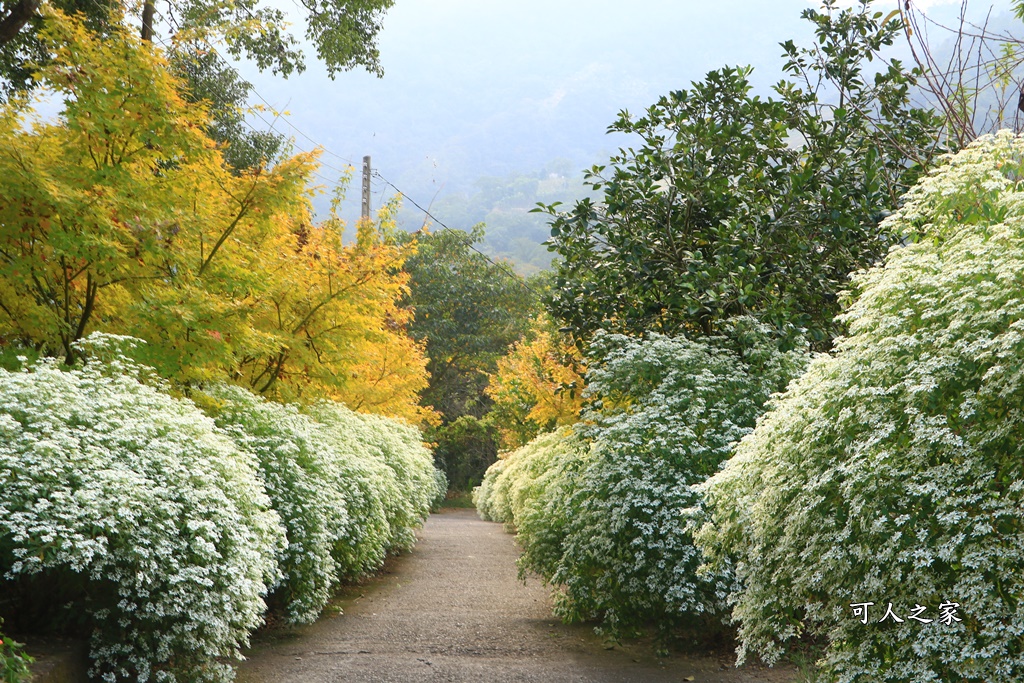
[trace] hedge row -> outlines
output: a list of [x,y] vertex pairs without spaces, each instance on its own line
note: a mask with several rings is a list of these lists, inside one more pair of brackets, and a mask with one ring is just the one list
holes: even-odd
[[743,588],[733,598],[743,650],[774,661],[808,632],[826,644],[819,664],[825,681],[1024,681],[1024,145],[1024,141],[1006,132],[979,140],[917,186],[891,221],[912,243],[890,253],[884,265],[856,277],[857,298],[848,311],[849,335],[832,355],[818,358],[739,448],[727,468],[704,487],[716,514],[700,537],[711,554],[734,562]]
[[604,361],[587,375],[592,404],[573,433],[566,430],[542,436],[494,464],[475,495],[482,516],[516,526],[524,551],[520,567],[536,572],[559,589],[555,592],[557,613],[570,620],[597,620],[604,630],[614,635],[627,634],[652,621],[666,634],[696,619],[717,618],[724,614],[731,575],[728,571],[699,577],[696,571],[702,558],[693,543],[689,528],[702,517],[701,501],[692,488],[714,473],[731,452],[731,444],[750,431],[770,394],[782,388],[804,366],[804,352],[779,353],[767,329],[748,319],[737,319],[726,337],[696,341],[652,335],[642,341],[611,334],[594,342]]
[[[538,571],[564,594],[563,612],[617,627],[653,620],[680,625],[710,615],[738,624],[741,658],[752,652],[773,663],[810,634],[820,648],[818,680],[839,682],[1024,681],[1024,139],[1003,133],[982,138],[922,180],[886,226],[904,235],[906,246],[892,249],[883,265],[855,275],[852,302],[845,316],[850,335],[814,361],[735,447],[731,444],[750,428],[772,382],[732,361],[723,363],[693,343],[658,339],[624,342],[621,348],[637,356],[631,365],[615,354],[589,379],[600,395],[587,427],[537,440],[493,466],[477,496],[482,514],[515,523],[524,542],[524,567]],[[622,380],[621,393],[609,392],[611,375]],[[656,370],[663,361],[678,377]],[[657,345],[675,346],[662,356]]]
[[[0,573],[0,610],[15,610],[8,620],[46,617],[49,622],[78,620],[77,628],[91,631],[92,675],[107,681],[229,681],[234,675],[228,660],[237,658],[251,631],[262,623],[267,598],[283,606],[288,620],[305,623],[317,617],[337,582],[378,568],[388,552],[408,547],[432,500],[444,492],[417,431],[387,419],[358,415],[338,405],[320,404],[305,414],[295,407],[269,403],[237,388],[217,387],[199,401],[216,417],[208,417],[192,401],[173,398],[157,381],[139,379],[142,369],[115,355],[113,359],[70,370],[46,360],[16,372],[0,370]],[[93,347],[103,347],[111,338],[95,337]]]

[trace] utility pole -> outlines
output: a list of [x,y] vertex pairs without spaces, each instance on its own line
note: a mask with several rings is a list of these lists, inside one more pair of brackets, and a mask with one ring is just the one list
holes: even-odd
[[145,0],[143,7],[142,19],[141,40],[152,43],[153,41],[153,21],[155,13],[155,0]]
[[371,178],[371,157],[367,155],[363,157],[362,176],[362,210],[361,215],[363,219],[370,219]]

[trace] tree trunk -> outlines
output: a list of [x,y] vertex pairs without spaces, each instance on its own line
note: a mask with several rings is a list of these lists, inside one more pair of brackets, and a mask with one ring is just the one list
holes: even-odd
[[25,25],[36,13],[41,3],[41,0],[21,0],[11,7],[8,14],[0,19],[0,47],[14,40],[18,34]]

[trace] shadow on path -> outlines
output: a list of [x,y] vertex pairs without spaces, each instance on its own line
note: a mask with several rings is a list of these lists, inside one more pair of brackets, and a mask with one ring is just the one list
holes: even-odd
[[289,632],[289,636],[256,644],[239,670],[239,683],[416,682],[550,682],[601,683],[624,682],[789,683],[795,676],[793,670],[735,669],[718,659],[680,658],[657,660],[643,645],[607,650],[588,627],[565,626],[551,616],[548,591],[534,578],[525,585],[517,579],[515,561],[519,554],[513,539],[499,524],[480,521],[473,510],[447,510],[429,517],[415,549],[395,562],[387,574],[356,591],[341,603],[344,615],[324,618],[314,625]]

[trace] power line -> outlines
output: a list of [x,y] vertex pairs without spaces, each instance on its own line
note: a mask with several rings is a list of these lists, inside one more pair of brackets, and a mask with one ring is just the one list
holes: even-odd
[[494,267],[504,272],[530,292],[539,298],[541,294],[535,290],[521,277],[502,263],[496,262],[489,256],[475,247],[471,239],[464,239],[465,232],[456,231],[448,226],[404,192],[380,174],[378,170],[373,170],[371,174],[379,179],[408,201],[433,221],[441,226],[443,230],[447,231],[463,241],[464,245],[482,257]]
[[[327,154],[347,163],[354,168],[357,165],[349,159],[338,154],[332,151],[312,138],[289,121],[284,119],[285,123],[289,126],[301,136],[322,150]],[[274,108],[250,83],[251,92],[267,106],[274,110]]]
[[[378,170],[373,170],[372,175],[391,188],[446,231],[463,241],[465,246],[483,258],[494,267],[505,273],[535,296],[540,297],[539,293],[505,264],[494,261],[490,256],[475,247],[472,240],[463,238],[466,233],[452,229],[387,179]],[[319,143],[296,126],[279,115],[275,119],[280,118],[303,137],[328,154],[348,163],[351,167],[355,166],[350,160],[335,153]],[[237,70],[217,49],[205,36],[198,36],[222,62],[230,68]],[[248,83],[250,91],[256,95],[261,101],[273,111],[274,107],[258,92],[252,84]],[[180,32],[181,28],[175,21],[156,10],[156,14],[164,21],[172,25]],[[275,125],[269,122],[257,111],[253,110],[253,114],[267,125],[271,131],[275,131]],[[319,160],[320,165],[343,175],[350,172],[339,169]],[[313,170],[312,175],[327,183],[337,184],[337,180],[331,180]],[[170,51],[171,47],[162,39],[154,35],[153,39]],[[255,132],[261,132],[249,123],[243,119],[243,123]],[[98,8],[103,9],[96,0],[91,0]],[[380,192],[384,192],[383,187]]]

